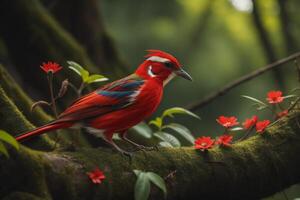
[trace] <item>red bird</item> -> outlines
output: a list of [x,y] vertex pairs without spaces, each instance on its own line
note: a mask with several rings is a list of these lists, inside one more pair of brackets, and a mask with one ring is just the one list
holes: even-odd
[[161,101],[164,86],[173,78],[177,75],[189,80],[192,80],[191,76],[183,70],[181,65],[175,57],[165,52],[158,50],[149,50],[145,60],[134,73],[126,77],[108,84],[78,99],[71,105],[55,120],[43,126],[37,128],[29,132],[20,135],[15,138],[19,141],[47,132],[59,129],[81,127],[86,128],[87,131],[97,136],[102,138],[122,153],[128,155],[128,153],[117,146],[112,139],[114,133],[119,133],[122,138],[134,145],[141,146],[128,139],[126,135],[128,129],[139,123],[152,114],[157,108]]

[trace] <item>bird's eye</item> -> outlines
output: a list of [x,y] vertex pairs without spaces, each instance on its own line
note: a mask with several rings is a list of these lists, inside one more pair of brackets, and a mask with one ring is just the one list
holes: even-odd
[[173,66],[173,63],[169,62],[166,62],[164,63],[167,68],[173,68],[174,64]]

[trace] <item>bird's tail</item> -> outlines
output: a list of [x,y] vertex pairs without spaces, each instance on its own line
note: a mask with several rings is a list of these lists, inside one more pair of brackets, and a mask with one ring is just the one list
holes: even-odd
[[45,133],[51,131],[64,128],[67,128],[73,125],[73,123],[69,122],[53,122],[48,124],[47,124],[30,131],[19,135],[14,138],[18,141],[21,141],[25,139]]

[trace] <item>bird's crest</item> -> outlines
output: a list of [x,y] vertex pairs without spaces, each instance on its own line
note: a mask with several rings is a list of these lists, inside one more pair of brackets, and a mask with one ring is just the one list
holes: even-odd
[[147,50],[148,54],[145,56],[147,59],[151,58],[155,58],[155,61],[162,62],[170,61],[174,63],[178,66],[182,66],[181,65],[175,57],[170,54],[160,50],[154,50],[150,49],[152,50]]

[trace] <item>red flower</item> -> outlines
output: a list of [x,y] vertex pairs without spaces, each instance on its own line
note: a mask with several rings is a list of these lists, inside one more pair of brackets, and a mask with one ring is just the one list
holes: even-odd
[[61,70],[62,68],[60,65],[54,62],[50,62],[50,60],[48,63],[44,63],[39,67],[43,68],[41,69],[47,73],[52,72],[53,74]]
[[283,101],[282,92],[280,91],[270,91],[269,93],[268,91],[267,97],[267,101],[271,104],[275,104],[279,103]]
[[270,123],[270,120],[262,120],[264,121],[260,121],[256,123],[256,130],[258,133],[262,133]]
[[277,118],[280,118],[286,116],[288,114],[288,110],[284,110],[284,111],[277,113]]
[[96,170],[87,173],[87,174],[91,180],[94,184],[99,184],[103,181],[102,180],[106,178],[103,172],[98,168],[94,169]]
[[197,138],[195,141],[195,149],[205,150],[211,148],[213,146],[214,142],[214,140],[209,137],[202,136],[202,137]]
[[244,124],[243,125],[244,129],[248,129],[254,126],[256,123],[258,119],[259,118],[255,115],[253,116],[252,117],[252,118],[244,120],[246,121],[242,123]]
[[228,134],[225,134],[221,136],[217,139],[216,144],[225,146],[229,146],[231,145],[230,143],[232,142],[233,136]]
[[231,117],[219,116],[219,118],[215,120],[219,123],[219,124],[227,128],[229,128],[238,124],[240,123],[237,122],[237,118],[233,116]]

